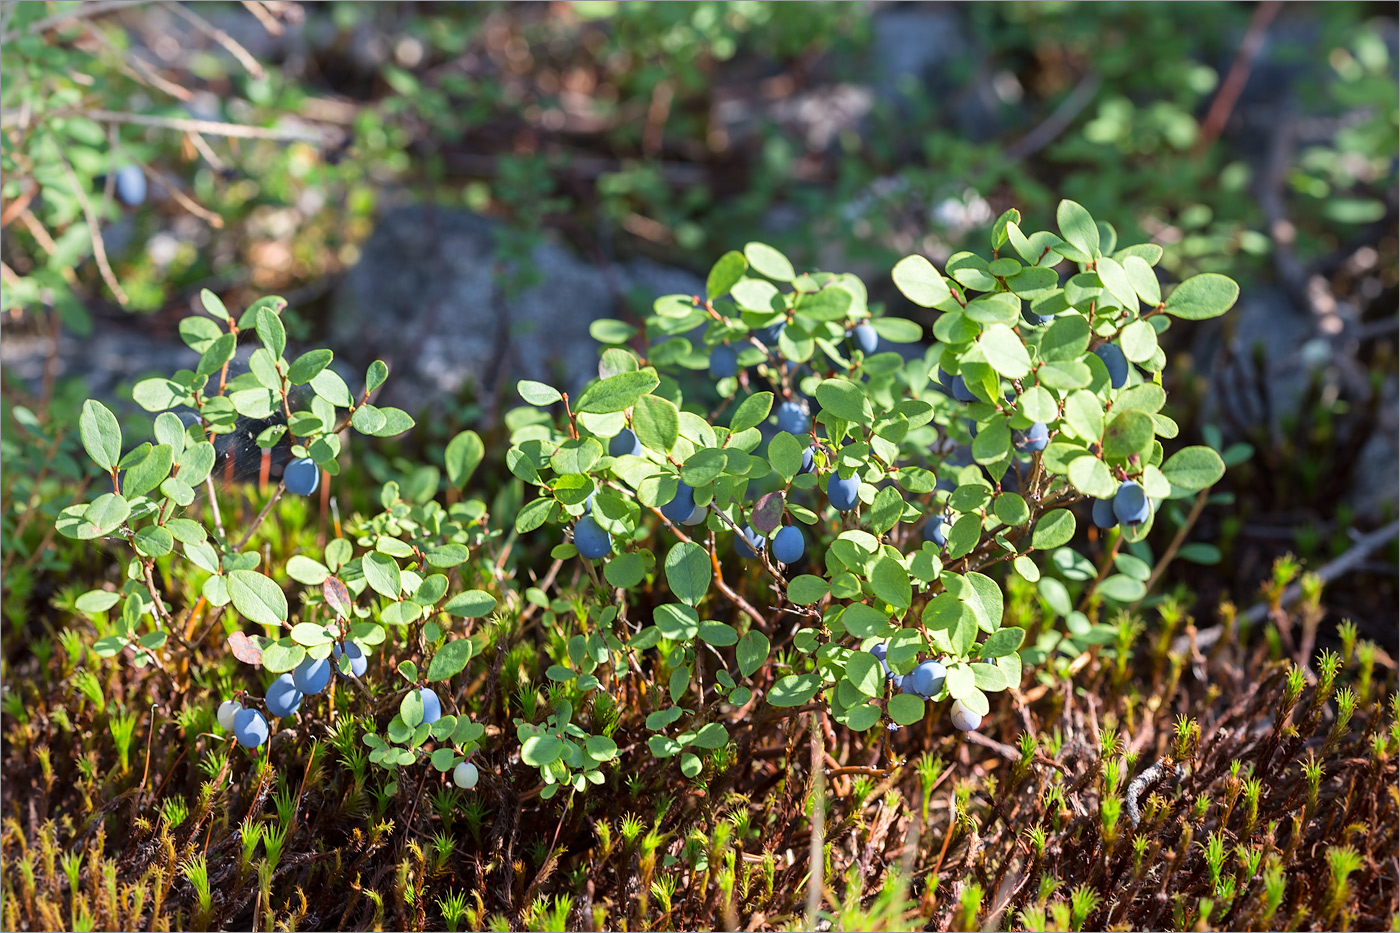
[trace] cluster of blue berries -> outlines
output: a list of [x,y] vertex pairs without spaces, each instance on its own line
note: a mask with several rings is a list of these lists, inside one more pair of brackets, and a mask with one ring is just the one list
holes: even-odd
[[1152,515],[1152,504],[1142,486],[1133,480],[1126,480],[1120,486],[1116,494],[1108,499],[1095,499],[1092,509],[1092,519],[1095,525],[1101,529],[1111,529],[1120,523],[1130,526],[1143,524]]
[[[334,661],[340,659],[341,647],[336,643],[332,649],[332,657],[318,659],[307,656],[292,672],[279,675],[268,688],[264,700],[267,712],[275,718],[284,718],[296,714],[305,695],[322,693],[328,685],[333,671]],[[245,708],[235,700],[228,700],[221,704],[217,712],[217,719],[222,728],[232,732],[236,740],[245,747],[256,748],[268,740],[270,730],[266,717],[256,709]],[[351,676],[360,677],[367,669],[367,660],[362,649],[353,642],[347,642],[344,652],[350,660]]]
[[[894,688],[906,694],[918,696],[926,700],[931,699],[943,690],[947,673],[946,666],[939,661],[930,659],[919,663],[908,675],[901,675],[893,672],[887,662],[887,645],[881,642],[870,651],[880,662],[887,678]],[[968,708],[959,700],[954,699],[949,717],[959,731],[975,731],[980,725],[982,717]]]

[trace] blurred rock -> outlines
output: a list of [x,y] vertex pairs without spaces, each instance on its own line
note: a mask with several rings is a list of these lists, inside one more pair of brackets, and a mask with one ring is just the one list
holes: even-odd
[[503,258],[497,246],[497,223],[469,212],[408,206],[386,214],[363,248],[360,261],[347,275],[335,294],[327,341],[340,358],[362,366],[379,357],[393,370],[381,401],[418,411],[471,385],[484,400],[513,399],[516,379],[538,379],[575,394],[597,371],[598,345],[589,335],[589,325],[598,318],[627,318],[627,298],[632,292],[647,305],[662,293],[701,294],[704,284],[691,273],[640,260],[601,267],[552,242],[541,242],[529,256],[541,283],[509,296],[501,280]]

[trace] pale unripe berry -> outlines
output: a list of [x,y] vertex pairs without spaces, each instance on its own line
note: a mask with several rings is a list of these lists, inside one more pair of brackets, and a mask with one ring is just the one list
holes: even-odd
[[475,765],[469,762],[463,761],[456,766],[453,773],[454,783],[459,787],[465,789],[472,789],[477,785],[479,778],[479,772]]

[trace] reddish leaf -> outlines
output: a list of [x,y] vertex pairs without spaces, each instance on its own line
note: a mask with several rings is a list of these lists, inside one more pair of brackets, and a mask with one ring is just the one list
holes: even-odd
[[349,618],[351,611],[352,601],[346,585],[335,576],[328,576],[323,583],[323,595],[328,605],[342,618]]
[[765,536],[771,534],[778,526],[781,521],[785,505],[784,492],[776,491],[763,496],[756,504],[750,516],[750,523],[757,532]]
[[250,637],[242,632],[234,632],[228,636],[228,644],[234,655],[239,661],[256,666],[261,666],[262,660],[262,651]]

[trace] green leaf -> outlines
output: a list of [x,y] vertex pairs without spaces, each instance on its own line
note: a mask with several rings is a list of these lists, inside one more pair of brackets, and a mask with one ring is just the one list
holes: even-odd
[[529,380],[520,380],[517,384],[517,390],[523,400],[531,405],[539,407],[551,405],[561,400],[563,396],[558,390],[551,386],[541,382]]
[[1066,398],[1064,409],[1064,422],[1083,442],[1098,442],[1103,432],[1103,405],[1094,393],[1081,389],[1073,392]]
[[824,410],[846,421],[868,426],[875,418],[869,400],[858,385],[842,378],[824,379],[816,388],[816,398]]
[[272,642],[264,647],[262,651],[262,666],[271,673],[282,673],[293,670],[306,656],[305,648],[295,643],[289,638],[284,637]]
[[285,350],[286,344],[286,331],[279,315],[269,307],[258,308],[256,323],[256,329],[259,339],[275,359],[280,358]]
[[632,419],[634,432],[642,444],[649,449],[666,454],[674,447],[679,435],[679,411],[672,402],[654,395],[644,395],[634,402]]
[[361,432],[372,436],[384,438],[393,437],[412,429],[415,425],[414,419],[401,409],[393,407],[382,407],[377,410],[384,417],[384,422],[373,430]]
[[1115,493],[1118,484],[1114,479],[1108,466],[1100,459],[1091,455],[1084,455],[1070,461],[1068,476],[1071,483],[1080,493],[1097,498],[1110,498]]
[[266,626],[279,627],[287,620],[288,607],[285,595],[277,584],[268,577],[256,571],[247,569],[237,569],[227,573],[227,583],[229,595],[236,610],[251,621]]
[[376,360],[367,367],[365,382],[365,393],[372,393],[386,381],[388,376],[388,366],[381,360]]
[[330,574],[330,570],[322,563],[304,555],[294,555],[288,562],[286,567],[288,575],[294,580],[305,585],[314,586],[321,586]]
[[121,457],[122,435],[117,420],[110,410],[100,402],[90,399],[84,403],[79,421],[81,439],[88,456],[103,470],[109,472],[116,467]]
[[457,434],[448,444],[445,453],[447,474],[450,482],[460,490],[464,487],[484,457],[485,450],[484,444],[478,434],[470,429]]
[[749,677],[765,663],[768,657],[770,649],[770,642],[762,632],[750,629],[739,641],[736,651],[738,666],[742,676]]
[[603,456],[603,447],[596,439],[589,437],[568,439],[557,447],[550,458],[549,465],[560,476],[587,474]]
[[723,450],[716,448],[703,448],[696,451],[686,459],[680,471],[681,479],[694,489],[711,483],[724,472],[728,458]]
[[1202,273],[1189,278],[1176,287],[1165,303],[1165,311],[1176,317],[1189,320],[1201,320],[1221,316],[1233,306],[1239,295],[1239,286],[1232,279],[1217,273]]
[[808,574],[803,574],[794,578],[788,583],[787,594],[789,600],[798,605],[810,605],[816,603],[829,592],[829,586],[825,579],[819,576]]
[[964,556],[972,551],[981,539],[982,523],[980,516],[973,514],[967,514],[960,517],[953,525],[948,534],[948,557],[954,559]]
[[1023,497],[1014,493],[1004,493],[996,497],[994,505],[994,512],[999,520],[1010,526],[1018,526],[1028,521],[1030,514],[1029,508]]
[[859,691],[867,696],[874,697],[882,694],[885,677],[881,663],[874,655],[864,651],[854,651],[848,659],[845,668],[846,677]]
[[416,689],[411,689],[403,697],[400,704],[400,716],[404,723],[411,729],[415,729],[423,722],[423,706],[421,692]]
[[205,287],[200,293],[201,302],[207,313],[216,318],[226,321],[230,319],[230,315],[221,299],[214,293]]
[[142,459],[128,467],[122,480],[122,491],[125,496],[132,497],[143,495],[158,487],[168,476],[174,461],[173,449],[167,444],[158,444],[149,448]]
[[328,644],[333,640],[325,626],[307,622],[303,622],[293,626],[289,637],[298,644],[309,647]]
[[719,648],[734,645],[739,639],[737,632],[732,626],[722,622],[711,620],[703,620],[699,623],[698,636],[704,641]]
[[832,321],[844,319],[848,314],[855,300],[850,291],[838,285],[833,285],[813,293],[802,296],[797,305],[798,314],[820,321]]
[[472,657],[472,642],[465,637],[446,642],[434,655],[427,671],[427,681],[434,682],[446,680],[463,671]]
[[133,546],[143,557],[154,558],[163,557],[173,549],[174,541],[173,537],[168,530],[160,526],[148,526],[136,532],[133,539]]
[[748,265],[743,254],[736,251],[729,251],[719,258],[708,274],[706,285],[707,298],[712,301],[728,293],[743,276]]
[[628,588],[638,585],[645,575],[645,562],[639,554],[628,552],[619,555],[611,560],[605,565],[604,576],[613,587]]
[[441,609],[452,615],[465,618],[476,618],[484,616],[492,611],[497,606],[497,601],[494,596],[482,590],[470,590],[454,595]]
[[1076,521],[1073,513],[1065,509],[1057,509],[1043,515],[1036,525],[1032,535],[1032,545],[1039,550],[1046,550],[1058,547],[1067,543],[1073,538],[1076,528]]
[[1121,349],[1128,360],[1135,363],[1143,363],[1151,359],[1158,350],[1157,334],[1151,321],[1140,319],[1128,325],[1123,331],[1120,338]]
[[1057,223],[1064,240],[1082,255],[1078,256],[1068,254],[1074,251],[1062,251],[1070,260],[1082,262],[1091,260],[1099,256],[1100,244],[1100,234],[1097,225],[1087,210],[1076,202],[1067,199],[1061,201],[1057,208]]
[[911,301],[922,307],[933,308],[951,298],[951,291],[946,281],[929,260],[920,255],[911,255],[900,260],[894,267],[892,274],[893,281],[901,293]]
[[782,708],[798,706],[810,700],[823,683],[818,675],[809,673],[798,675],[788,675],[781,678],[769,689],[767,697],[771,706]]
[[892,721],[900,725],[911,725],[920,721],[924,718],[926,707],[924,698],[911,694],[897,693],[888,702],[887,711]]
[[765,391],[756,393],[745,399],[737,408],[731,418],[730,423],[731,432],[735,433],[757,426],[767,419],[771,410],[774,397],[773,393]]
[[1143,257],[1136,255],[1127,255],[1122,260],[1122,266],[1135,292],[1142,301],[1153,307],[1161,302],[1160,284],[1152,267]]
[[876,596],[899,610],[904,610],[910,607],[912,599],[912,589],[908,573],[900,562],[889,556],[882,554],[876,561],[871,573],[870,582],[872,590]]
[[130,516],[131,510],[130,504],[125,497],[114,493],[105,493],[86,506],[83,515],[84,520],[92,525],[91,536],[95,537],[109,534],[118,528]]
[[987,327],[977,342],[990,366],[1000,375],[1010,379],[1021,379],[1029,373],[1031,367],[1029,355],[1019,336],[1011,328],[1004,324],[997,323]]
[[299,356],[290,366],[288,372],[288,381],[294,385],[302,385],[308,382],[329,365],[333,358],[333,352],[328,349],[314,349]]
[[434,567],[443,568],[455,567],[466,561],[469,555],[468,547],[459,543],[449,543],[444,545],[428,547],[424,553],[427,563]]
[[1143,453],[1152,442],[1155,430],[1153,421],[1150,415],[1139,411],[1121,411],[1107,424],[1103,437],[1103,456],[1107,459],[1124,459],[1134,454]]
[[1078,359],[1087,348],[1091,338],[1091,329],[1086,319],[1078,314],[1057,317],[1049,326],[1042,337],[1040,352],[1041,358],[1047,361],[1063,362]]
[[981,646],[980,657],[985,658],[994,658],[1009,655],[1018,650],[1024,639],[1025,631],[1017,626],[1002,628],[988,636]]
[[698,606],[708,589],[712,575],[711,563],[707,550],[693,542],[679,542],[670,549],[665,560],[665,571],[668,583],[673,593],[684,602],[691,606]]
[[402,590],[401,570],[396,560],[387,554],[373,552],[363,556],[361,562],[365,580],[372,589],[388,598],[397,600],[401,596]]
[[1113,298],[1117,299],[1122,308],[1136,315],[1139,307],[1137,294],[1123,266],[1110,256],[1101,256],[1096,263],[1096,270],[1104,286]]
[[883,534],[891,530],[903,514],[905,502],[898,489],[887,485],[877,491],[870,513],[870,529],[877,534]]
[[332,369],[326,368],[314,376],[309,383],[317,395],[335,406],[348,408],[352,403],[352,397],[349,389],[343,378]]
[[1181,449],[1164,462],[1161,468],[1162,472],[1173,485],[1185,490],[1196,491],[1209,487],[1222,478],[1225,471],[1225,465],[1219,454],[1213,449],[1203,446],[1192,446]]
[[624,410],[634,405],[638,399],[649,393],[659,385],[660,381],[654,370],[647,369],[619,373],[593,383],[585,389],[578,399],[577,411],[599,414]]
[[771,279],[788,282],[796,278],[796,274],[789,260],[780,252],[774,248],[760,242],[748,242],[744,248],[744,256],[755,271]]

